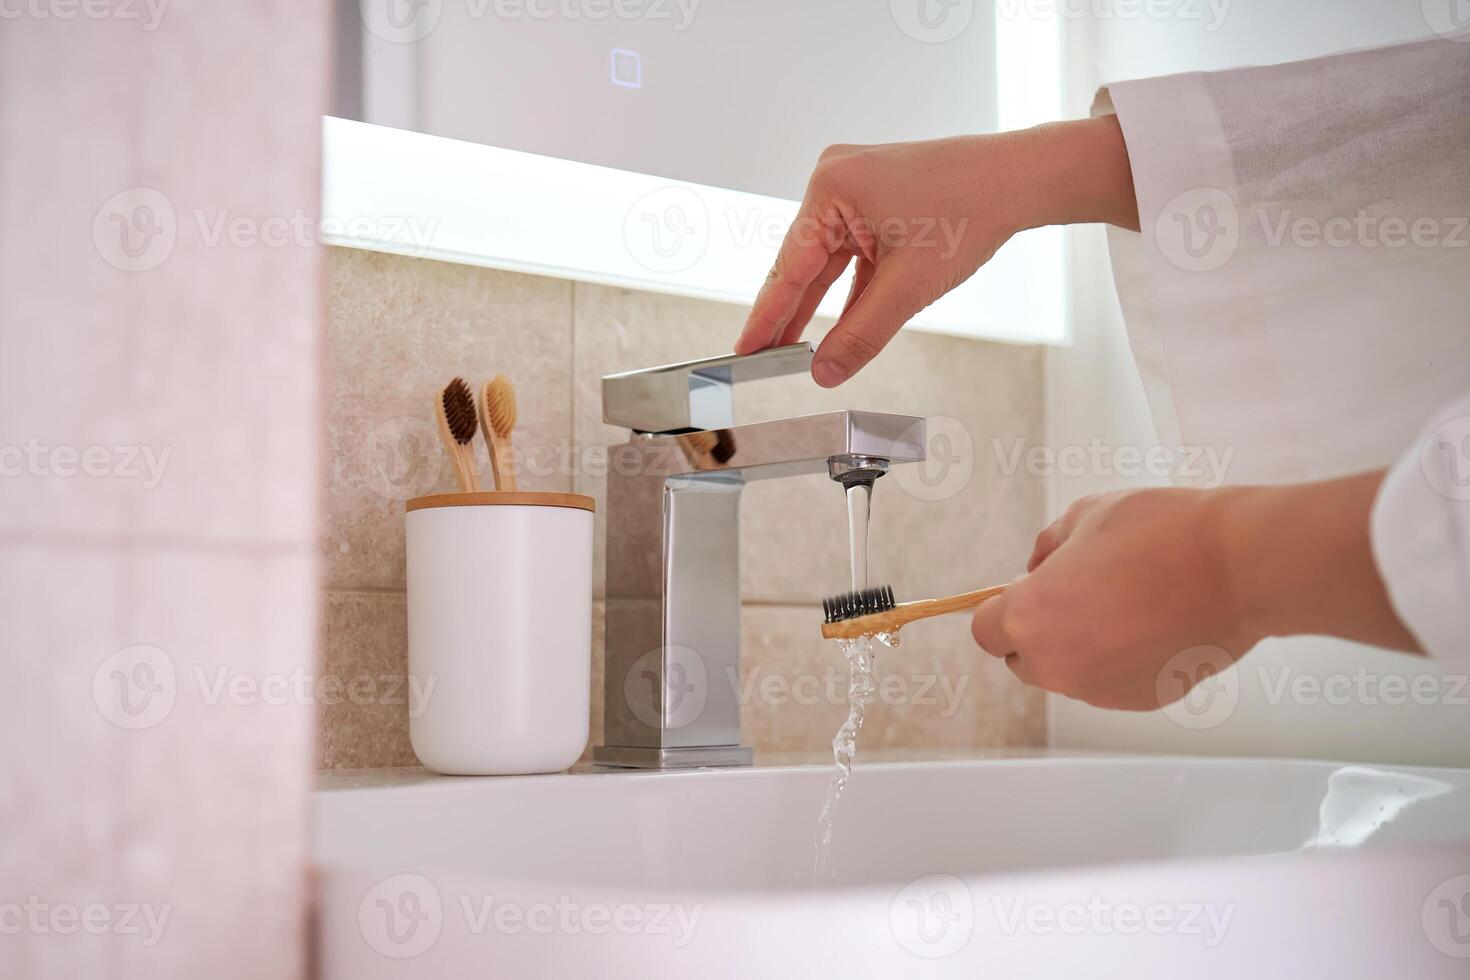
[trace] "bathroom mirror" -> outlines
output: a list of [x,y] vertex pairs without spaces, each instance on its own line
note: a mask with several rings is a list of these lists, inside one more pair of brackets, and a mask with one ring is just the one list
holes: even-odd
[[[1044,6],[974,0],[611,0],[337,0],[339,66],[335,116],[324,122],[326,236],[331,242],[748,304],[766,275],[819,153],[832,143],[876,143],[1008,129],[1054,118],[1060,106],[1060,28]],[[970,282],[921,314],[914,325],[948,332],[1042,342],[1065,340],[1063,237],[1055,228],[1022,234]],[[930,236],[941,249],[963,232],[949,216],[917,218],[909,234]],[[820,312],[835,314],[846,291],[840,282]]]

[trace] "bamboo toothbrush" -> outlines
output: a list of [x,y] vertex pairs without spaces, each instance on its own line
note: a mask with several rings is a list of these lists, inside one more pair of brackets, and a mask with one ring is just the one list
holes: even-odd
[[974,608],[986,600],[1002,593],[1008,586],[1001,585],[942,598],[922,600],[896,605],[891,587],[885,586],[841,594],[824,600],[823,605],[825,620],[820,632],[824,638],[851,639],[883,632],[892,633],[908,623],[921,619]]
[[501,491],[515,491],[517,486],[511,438],[517,415],[515,393],[511,382],[503,375],[498,375],[483,386],[479,410],[481,424],[487,444],[496,488]]
[[479,489],[475,468],[472,440],[477,429],[476,414],[473,395],[468,385],[462,378],[456,377],[443,390],[436,402],[436,414],[441,441],[454,464],[460,491],[471,492]]

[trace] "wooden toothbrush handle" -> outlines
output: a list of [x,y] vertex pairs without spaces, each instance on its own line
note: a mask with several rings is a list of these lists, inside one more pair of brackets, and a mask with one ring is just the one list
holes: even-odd
[[923,600],[900,604],[884,612],[822,625],[821,632],[824,638],[850,639],[882,632],[890,633],[913,621],[974,608],[986,600],[1002,593],[1009,586],[1000,585],[942,598]]
[[500,491],[513,492],[517,490],[517,483],[512,451],[511,441],[509,437],[502,439],[487,428],[486,435],[491,465],[496,489]]
[[941,598],[922,600],[898,605],[891,612],[901,614],[897,618],[897,626],[918,620],[974,608],[986,600],[1002,593],[1008,586],[1000,585]]
[[456,471],[459,487],[462,492],[475,492],[480,490],[476,471],[472,446],[461,446],[455,443],[455,448],[452,454]]

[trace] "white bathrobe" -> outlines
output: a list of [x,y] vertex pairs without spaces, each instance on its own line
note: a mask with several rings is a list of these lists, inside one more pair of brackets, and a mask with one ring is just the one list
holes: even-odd
[[1160,439],[1164,444],[1232,449],[1231,483],[1300,481],[1390,467],[1371,516],[1375,560],[1398,614],[1432,656],[1470,660],[1470,34],[1270,67],[1117,83],[1100,92],[1094,111],[1118,113],[1132,165],[1143,233],[1109,232],[1115,280]]

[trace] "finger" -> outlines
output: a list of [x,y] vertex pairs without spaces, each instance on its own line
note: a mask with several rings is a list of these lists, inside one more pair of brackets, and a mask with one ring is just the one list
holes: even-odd
[[1033,571],[1072,536],[1080,520],[1093,509],[1097,497],[1085,497],[1076,501],[1056,520],[1043,529],[1037,536],[1027,567],[1028,572]]
[[843,239],[822,233],[824,224],[804,205],[786,234],[775,262],[753,305],[735,348],[736,354],[748,354],[774,344],[799,308],[808,288],[826,268],[832,255]]
[[813,360],[813,378],[824,387],[835,387],[854,375],[882,349],[906,321],[928,304],[913,287],[912,277],[892,258],[878,265],[871,279],[847,315],[843,316],[823,340]]
[[1037,536],[1027,564],[1027,573],[1032,572],[1065,542],[1070,533],[1070,529],[1060,519],[1046,526]]
[[1035,680],[1030,669],[1030,663],[1018,654],[1013,653],[1006,656],[1004,660],[1006,667],[1024,684],[1035,687],[1040,686]]
[[996,657],[1007,657],[1017,652],[1012,639],[1005,630],[1003,622],[1007,596],[1003,593],[984,602],[977,608],[972,620],[972,635],[976,643],[987,653]]
[[864,257],[860,257],[857,264],[853,282],[839,319],[848,316],[854,305],[870,283],[876,267],[873,262]]
[[833,254],[829,259],[827,265],[808,288],[796,312],[781,332],[777,342],[777,346],[797,343],[817,308],[831,286],[851,262],[852,252],[845,249]]

